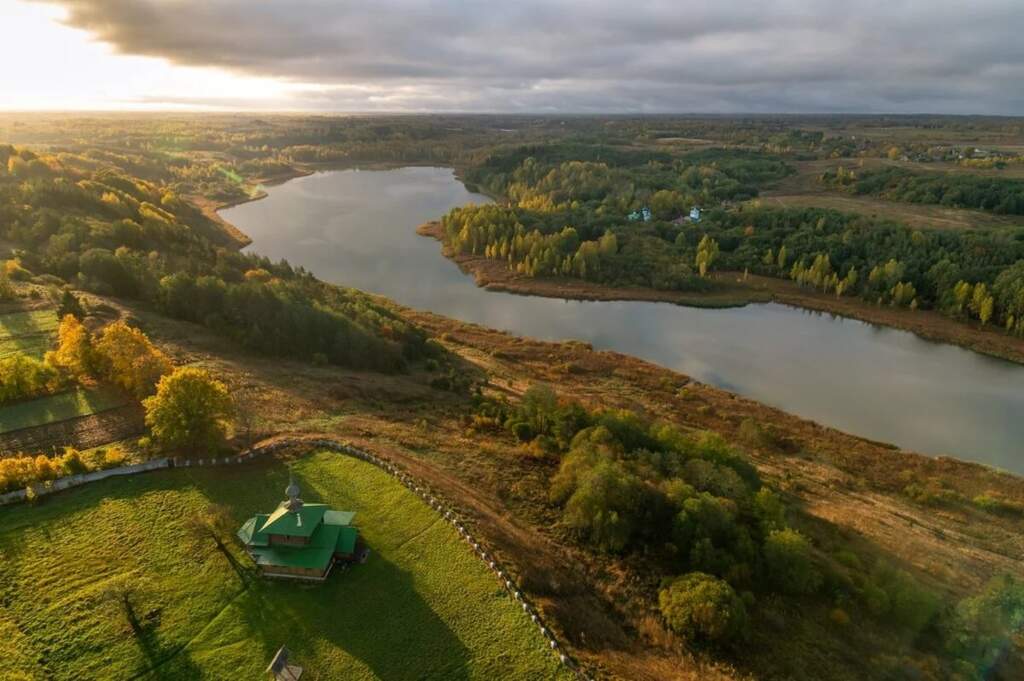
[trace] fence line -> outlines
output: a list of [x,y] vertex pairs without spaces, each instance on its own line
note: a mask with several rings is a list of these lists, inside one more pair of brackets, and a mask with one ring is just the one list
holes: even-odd
[[161,458],[151,460],[141,463],[61,477],[51,481],[32,483],[26,488],[0,495],[0,506],[26,501],[30,496],[42,496],[74,487],[116,476],[132,475],[149,471],[167,468],[171,466],[170,459]]
[[546,624],[540,612],[529,600],[510,573],[471,533],[457,508],[444,500],[442,496],[390,460],[362,450],[347,443],[331,439],[298,437],[280,439],[265,445],[256,445],[237,456],[193,459],[177,458],[154,459],[143,463],[59,478],[50,482],[31,485],[32,493],[25,489],[0,495],[0,506],[25,501],[30,495],[41,496],[115,476],[132,475],[160,469],[235,465],[291,447],[301,446],[326,450],[351,456],[372,464],[394,477],[450,523],[472,551],[498,579],[501,585],[521,607],[523,611],[537,627],[550,648],[558,657],[560,663],[575,674],[582,681],[591,681]]

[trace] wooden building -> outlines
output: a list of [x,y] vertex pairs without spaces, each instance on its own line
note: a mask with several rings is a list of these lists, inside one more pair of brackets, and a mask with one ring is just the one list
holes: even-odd
[[306,504],[301,500],[299,486],[292,479],[286,489],[286,498],[272,514],[257,514],[244,523],[237,535],[264,576],[320,581],[324,580],[338,561],[354,561],[361,550],[358,529],[351,524],[356,513],[348,511],[334,511],[324,504]]

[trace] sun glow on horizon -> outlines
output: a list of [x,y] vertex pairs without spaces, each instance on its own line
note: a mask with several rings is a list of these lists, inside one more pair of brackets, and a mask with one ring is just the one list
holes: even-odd
[[89,33],[64,24],[67,13],[64,8],[20,0],[0,0],[5,37],[0,43],[0,62],[10,66],[0,70],[0,110],[16,111],[103,110],[219,110],[244,109],[288,110],[294,107],[292,93],[308,90],[309,86],[277,79],[243,76],[218,68],[179,66],[164,59],[120,54],[110,46],[94,39]]

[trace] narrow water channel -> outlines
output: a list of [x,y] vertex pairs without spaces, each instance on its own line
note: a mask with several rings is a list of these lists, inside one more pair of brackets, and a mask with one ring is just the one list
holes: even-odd
[[952,346],[925,341],[909,333],[775,304],[762,304],[727,310],[705,310],[662,303],[567,301],[484,291],[441,254],[437,241],[415,235],[415,227],[458,205],[490,201],[465,189],[450,169],[415,167],[383,171],[349,170],[318,173],[269,188],[268,198],[221,211],[223,216],[253,238],[252,251],[303,266],[324,280],[385,295],[400,303],[463,320],[543,339],[576,339],[637,356],[829,426],[927,454],[946,454],[1024,474],[1024,367]]

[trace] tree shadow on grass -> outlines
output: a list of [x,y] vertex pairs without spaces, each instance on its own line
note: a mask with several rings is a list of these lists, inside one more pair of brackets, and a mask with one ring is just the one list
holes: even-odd
[[380,679],[440,679],[453,680],[468,679],[471,652],[417,590],[412,575],[372,552],[368,561],[345,569],[335,568],[324,584],[313,584],[285,581],[259,581],[238,604],[251,636],[259,640],[267,661],[279,647],[284,644],[291,650],[294,663],[306,668],[314,675],[338,673],[338,669],[316,669],[317,659],[322,659],[324,643],[337,648],[363,663]]
[[162,644],[158,638],[159,612],[141,613],[136,609],[132,594],[125,592],[120,597],[122,610],[131,629],[134,640],[146,662],[146,669],[140,671],[134,678],[170,679],[192,679],[201,677],[201,671],[194,663],[182,647],[172,647]]

